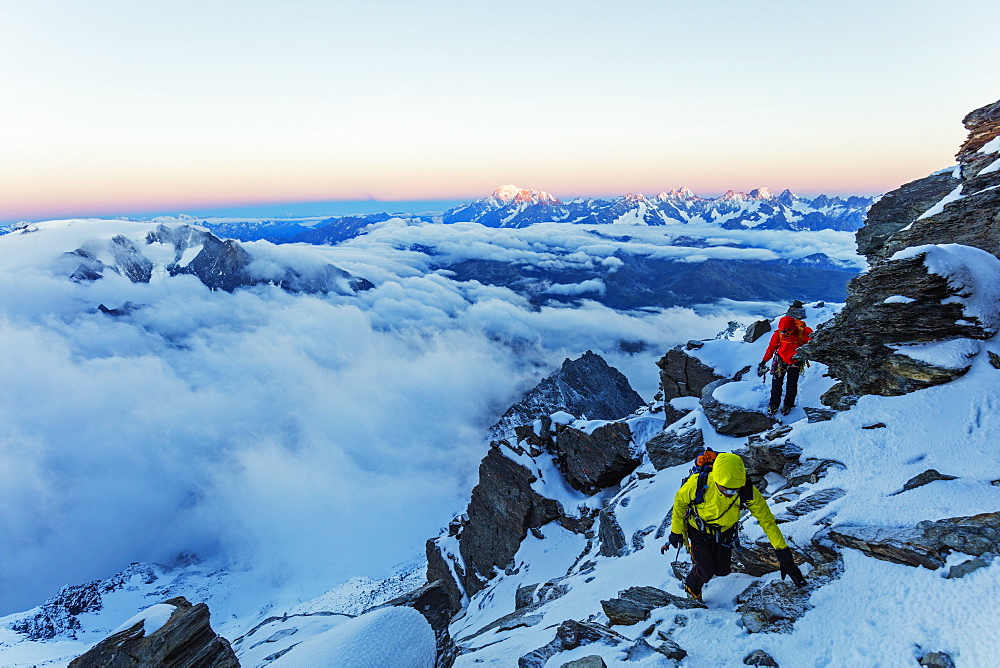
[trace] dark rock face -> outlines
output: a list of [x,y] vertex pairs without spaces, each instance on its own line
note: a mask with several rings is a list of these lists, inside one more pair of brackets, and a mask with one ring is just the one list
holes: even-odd
[[[830,322],[818,328],[811,342],[801,349],[804,356],[826,363],[838,383],[822,398],[825,404],[840,408],[849,407],[856,396],[866,394],[894,396],[950,381],[964,373],[969,367],[955,369],[932,366],[895,352],[893,345],[965,338],[982,339],[994,335],[981,324],[963,316],[961,304],[944,302],[955,296],[969,297],[973,286],[949,284],[946,278],[928,273],[922,255],[894,261],[890,259],[898,250],[930,244],[958,244],[978,248],[1000,258],[1000,189],[1000,170],[982,173],[1000,154],[978,152],[986,144],[1000,134],[1000,101],[970,113],[964,122],[971,133],[957,156],[960,166],[960,179],[949,173],[937,174],[905,185],[884,197],[870,209],[867,225],[857,232],[859,250],[873,263],[870,271],[851,280],[846,307]],[[884,303],[887,298],[901,295],[909,300]],[[939,207],[945,196],[956,198]]]
[[949,654],[942,652],[932,652],[924,655],[919,659],[919,665],[928,668],[955,668],[955,662]]
[[669,605],[682,609],[705,608],[704,604],[689,599],[674,595],[653,587],[634,587],[619,592],[619,597],[600,602],[611,625],[623,625],[628,626],[648,619],[652,610]]
[[660,370],[660,383],[665,403],[677,397],[701,397],[705,386],[723,378],[711,368],[686,352],[683,346],[677,346],[666,353],[657,363]]
[[646,442],[646,449],[651,462],[657,470],[663,469],[693,461],[700,454],[705,450],[704,435],[692,419],[673,429],[661,432]]
[[468,570],[461,576],[466,592],[471,596],[482,589],[495,570],[505,568],[515,554],[530,528],[542,526],[562,515],[558,502],[540,496],[530,485],[537,479],[530,471],[502,454],[499,446],[492,447],[480,466],[479,482],[473,490],[467,513],[468,522],[460,537],[460,554]]
[[756,341],[761,337],[771,331],[771,320],[764,319],[764,320],[755,321],[751,326],[747,328],[743,338],[744,342],[752,343]]
[[630,427],[624,423],[612,422],[597,428],[590,434],[573,428],[565,427],[558,430],[555,442],[557,454],[557,463],[567,482],[575,489],[591,495],[603,489],[617,484],[641,464],[641,456],[633,450]]
[[603,508],[598,515],[599,526],[598,531],[598,538],[600,546],[599,555],[609,557],[616,557],[623,556],[628,553],[628,544],[624,533],[615,515],[613,508]]
[[701,405],[708,420],[719,434],[730,436],[741,437],[759,433],[771,428],[774,424],[774,418],[763,413],[746,408],[724,403],[716,399],[713,395],[718,388],[731,381],[725,379],[712,382],[704,388],[701,399]]
[[559,411],[564,411],[575,416],[599,420],[615,420],[629,415],[646,403],[631,387],[626,377],[618,370],[608,365],[604,358],[588,350],[584,355],[575,360],[566,359],[559,370],[544,379],[520,401],[509,408],[495,425],[490,430],[491,439],[509,438],[514,435],[514,427],[530,424],[535,420]]
[[141,622],[126,630],[108,637],[86,653],[69,663],[70,668],[105,668],[112,666],[119,668],[140,668],[148,666],[170,666],[178,668],[239,668],[239,663],[228,641],[215,633],[210,626],[208,607],[203,603],[192,606],[183,596],[166,602],[176,607],[167,624],[147,637]]

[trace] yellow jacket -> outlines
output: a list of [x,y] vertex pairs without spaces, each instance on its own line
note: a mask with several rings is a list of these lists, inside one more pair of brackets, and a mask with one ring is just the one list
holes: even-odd
[[[709,474],[703,502],[694,507],[694,511],[704,522],[717,526],[724,531],[735,525],[740,519],[740,495],[727,497],[718,488],[715,483],[728,488],[742,488],[746,483],[746,474],[744,462],[737,454],[719,453]],[[753,497],[746,505],[766,534],[772,546],[776,549],[786,548],[787,544],[766,501],[757,489],[753,488]],[[675,496],[671,527],[672,533],[687,534],[687,528],[696,526],[692,520],[685,522],[685,516],[696,495],[699,474],[692,474],[682,485]]]

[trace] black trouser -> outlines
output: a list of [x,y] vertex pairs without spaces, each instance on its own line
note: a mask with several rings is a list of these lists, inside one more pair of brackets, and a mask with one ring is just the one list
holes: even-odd
[[769,404],[771,408],[777,409],[781,401],[783,379],[787,378],[787,383],[783,407],[790,408],[794,406],[797,393],[797,385],[802,365],[801,360],[789,365],[780,358],[776,358],[772,371],[773,376],[770,400]]
[[688,533],[692,563],[693,567],[686,579],[687,586],[696,594],[700,594],[705,583],[715,576],[724,576],[730,574],[732,569],[731,563],[733,544],[736,532],[736,527],[731,528],[716,536],[699,531],[689,526]]

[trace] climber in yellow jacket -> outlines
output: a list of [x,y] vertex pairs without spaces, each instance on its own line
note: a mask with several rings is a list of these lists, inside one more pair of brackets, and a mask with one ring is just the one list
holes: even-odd
[[714,576],[728,575],[731,571],[732,548],[736,540],[741,507],[748,508],[763,529],[776,553],[783,580],[787,575],[800,587],[805,585],[805,580],[792,555],[770,509],[760,492],[748,481],[744,462],[740,456],[729,453],[717,453],[709,449],[699,457],[690,477],[684,482],[675,496],[669,542],[660,551],[665,552],[669,545],[679,549],[687,536],[693,567],[684,584],[688,597],[701,602],[703,586]]

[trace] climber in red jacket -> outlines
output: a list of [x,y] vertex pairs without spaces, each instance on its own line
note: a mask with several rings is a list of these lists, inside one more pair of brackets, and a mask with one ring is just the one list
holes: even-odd
[[[764,377],[767,372],[767,362],[774,358],[771,370],[773,377],[768,413],[772,414],[776,412],[780,403],[783,416],[790,413],[795,404],[798,380],[804,361],[796,358],[796,353],[799,347],[809,341],[812,330],[804,323],[805,313],[803,302],[795,299],[786,313],[779,321],[777,330],[773,334],[763,359],[758,366],[758,375]],[[781,404],[783,381],[787,377],[787,382],[783,404]]]

